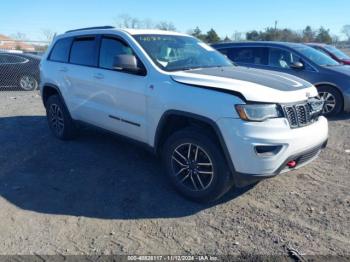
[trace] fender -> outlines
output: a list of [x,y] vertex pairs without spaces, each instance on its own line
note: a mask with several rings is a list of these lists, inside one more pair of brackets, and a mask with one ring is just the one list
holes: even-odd
[[203,122],[211,126],[213,129],[216,135],[219,140],[220,146],[223,150],[224,156],[231,172],[231,175],[235,174],[236,172],[230,155],[224,139],[222,134],[216,122],[213,120],[207,117],[200,115],[194,114],[189,112],[177,110],[168,110],[163,113],[163,114],[160,119],[156,130],[154,141],[154,149],[157,153],[158,149],[161,135],[162,131],[165,126],[168,117],[171,116],[182,116],[186,117]]
[[319,86],[324,85],[330,86],[335,88],[341,93],[342,93],[341,89],[336,85],[334,83],[328,82],[318,82],[313,84],[316,88],[316,90]]
[[70,112],[68,108],[64,99],[60,90],[56,85],[49,83],[45,83],[44,85],[43,83],[42,93],[41,91],[43,103],[46,108],[46,104],[47,98],[44,94],[45,94],[45,88],[50,88],[55,89],[55,90],[58,94],[61,99],[62,102],[69,113],[70,115]]

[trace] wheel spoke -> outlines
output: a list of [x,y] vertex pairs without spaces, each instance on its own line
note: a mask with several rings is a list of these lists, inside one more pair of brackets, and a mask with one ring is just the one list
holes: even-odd
[[195,156],[194,160],[197,161],[199,148],[200,147],[196,146],[195,155]]
[[198,173],[196,173],[196,176],[200,184],[202,189],[206,188],[205,187]]
[[190,177],[190,172],[189,169],[186,175],[180,182],[183,183],[186,179]]
[[197,172],[201,174],[206,174],[211,175],[214,173],[210,171],[211,172],[207,171],[199,171]]
[[180,166],[185,167],[186,167],[188,166],[182,163],[181,163],[173,154],[172,159],[177,162]]
[[187,158],[190,159],[191,149],[191,145],[193,144],[189,144],[188,150],[188,154]]
[[198,187],[195,182],[191,171],[190,174],[191,172],[190,176],[192,183],[196,191],[198,191]]
[[188,159],[179,152],[178,151],[176,148],[175,151],[173,152],[175,152],[183,159],[187,162]]
[[182,168],[174,175],[177,176],[183,172],[184,171],[188,169],[189,168],[186,167]]
[[212,166],[212,163],[197,163],[198,166]]

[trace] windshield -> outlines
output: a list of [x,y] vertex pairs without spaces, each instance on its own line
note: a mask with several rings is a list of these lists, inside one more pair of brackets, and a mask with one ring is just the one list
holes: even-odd
[[199,68],[232,66],[233,64],[227,58],[206,44],[192,37],[187,36],[167,35],[136,35],[134,37],[157,65],[162,69],[166,71],[174,71],[187,70]]
[[320,51],[318,51],[315,49],[311,47],[305,46],[301,47],[295,47],[295,49],[301,53],[303,55],[316,64],[320,66],[333,66],[340,65],[339,63]]
[[339,59],[350,59],[350,57],[344,53],[340,50],[334,47],[334,46],[327,45],[323,47],[325,48],[325,49],[334,55]]

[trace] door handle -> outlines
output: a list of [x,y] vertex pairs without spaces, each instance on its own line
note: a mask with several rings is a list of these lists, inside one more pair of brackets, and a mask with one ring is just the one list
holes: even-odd
[[62,72],[68,72],[68,68],[64,67],[62,67],[62,69],[61,67],[59,71]]
[[94,78],[97,79],[103,79],[104,77],[104,75],[100,73],[96,73],[98,74],[94,74]]

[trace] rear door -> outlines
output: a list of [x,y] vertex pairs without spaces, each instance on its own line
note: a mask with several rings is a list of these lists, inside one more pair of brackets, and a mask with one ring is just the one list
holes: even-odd
[[[96,85],[95,76],[98,58],[98,36],[94,35],[78,36],[73,40],[70,52],[69,61],[69,65],[67,68],[63,68],[66,74],[69,92],[67,99],[69,100],[71,113],[75,118],[89,123],[103,127],[105,112],[105,108],[110,100],[106,99],[107,94]],[[101,103],[101,99],[105,101],[105,104]],[[100,105],[106,105],[103,107]]]
[[247,46],[249,47],[233,47],[225,49],[221,49],[220,52],[221,52],[227,56],[227,57],[238,65],[243,66],[258,68],[263,68],[267,66],[268,64],[268,48],[264,47],[251,47]]

